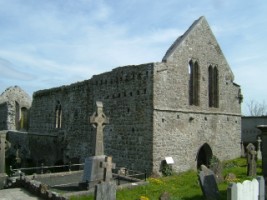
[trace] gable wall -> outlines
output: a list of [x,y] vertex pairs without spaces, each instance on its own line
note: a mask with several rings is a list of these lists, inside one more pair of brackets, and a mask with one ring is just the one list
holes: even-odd
[[[187,35],[173,53],[165,62],[155,65],[154,76],[154,130],[153,147],[154,171],[160,170],[162,160],[167,156],[172,156],[175,162],[173,167],[175,171],[183,171],[196,168],[196,160],[199,148],[205,143],[209,144],[213,152],[219,159],[223,160],[235,158],[240,155],[241,119],[241,109],[240,104],[237,98],[239,89],[237,85],[233,83],[233,75],[207,23],[203,20]],[[190,59],[197,60],[200,70],[200,84],[199,95],[200,99],[199,106],[189,105],[189,75],[188,64]],[[210,64],[218,65],[219,75],[219,108],[210,108],[208,98],[208,68]]]

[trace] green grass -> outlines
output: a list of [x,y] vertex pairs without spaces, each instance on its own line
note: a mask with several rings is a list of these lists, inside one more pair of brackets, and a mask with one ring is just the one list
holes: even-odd
[[[197,171],[189,171],[183,173],[166,177],[156,178],[149,178],[148,180],[149,184],[142,186],[140,186],[130,189],[117,190],[117,200],[140,200],[138,199],[147,200],[158,200],[161,194],[165,192],[169,193],[171,200],[199,200],[204,199],[202,193],[198,180]],[[237,177],[236,181],[241,182],[248,179],[252,179],[254,177],[246,177],[246,160],[241,158],[224,163],[223,177],[230,173],[234,173]],[[227,199],[227,189],[229,182],[224,181],[224,182],[218,185],[220,193],[221,199]],[[71,200],[88,200],[93,199],[93,196],[86,196],[82,197],[72,197]],[[261,170],[262,169],[258,168],[258,175],[261,175]],[[261,166],[261,162],[258,162],[258,166]]]

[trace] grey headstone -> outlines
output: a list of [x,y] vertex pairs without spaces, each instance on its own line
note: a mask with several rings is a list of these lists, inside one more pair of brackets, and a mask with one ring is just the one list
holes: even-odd
[[260,125],[256,127],[261,130],[262,134],[261,132],[261,136],[262,144],[261,142],[262,150],[262,167],[263,175],[266,180],[267,176],[267,125]]
[[258,160],[262,160],[262,156],[261,147],[261,143],[262,141],[260,137],[258,137],[257,143],[258,141],[257,154],[257,158]]
[[199,174],[199,178],[201,187],[203,194],[204,195],[206,199],[211,200],[215,200],[220,199],[219,191],[218,188],[215,176],[213,172],[214,171],[209,170],[206,166],[202,165],[201,166],[201,170]]
[[95,198],[93,199],[98,200],[116,200],[116,184],[113,182],[102,182],[104,183],[97,184],[95,187]]
[[101,163],[101,167],[104,168],[104,181],[111,181],[113,177],[112,173],[112,169],[115,169],[115,165],[116,164],[112,163],[112,157],[108,156],[110,157],[107,157],[105,158],[105,162],[103,162]]
[[257,167],[256,161],[257,153],[255,149],[255,146],[252,144],[250,142],[246,148],[247,150],[247,175],[250,176],[256,176],[256,165]]
[[264,200],[265,198],[265,181],[263,177],[264,176],[259,176],[258,175],[257,180],[259,183],[259,200]]

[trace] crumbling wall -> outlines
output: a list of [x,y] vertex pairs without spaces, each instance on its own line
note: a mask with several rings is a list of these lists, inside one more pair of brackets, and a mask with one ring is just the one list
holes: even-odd
[[[31,99],[29,95],[23,90],[19,87],[17,86],[13,86],[15,87],[10,87],[5,90],[0,96],[0,103],[5,103],[7,109],[1,109],[0,116],[0,122],[2,122],[2,124],[3,128],[5,126],[7,130],[26,130],[30,127],[28,127],[28,123],[29,117],[28,112],[31,106]],[[3,122],[6,122],[4,126]]]

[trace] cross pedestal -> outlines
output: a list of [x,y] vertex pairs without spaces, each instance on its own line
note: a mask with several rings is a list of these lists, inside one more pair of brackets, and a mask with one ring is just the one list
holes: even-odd
[[100,167],[103,162],[105,161],[105,155],[101,155],[103,156],[95,156],[89,157],[85,159],[84,170],[83,178],[82,182],[88,182],[89,186],[90,185],[94,184],[93,185],[98,182],[103,181],[104,175],[104,169]]

